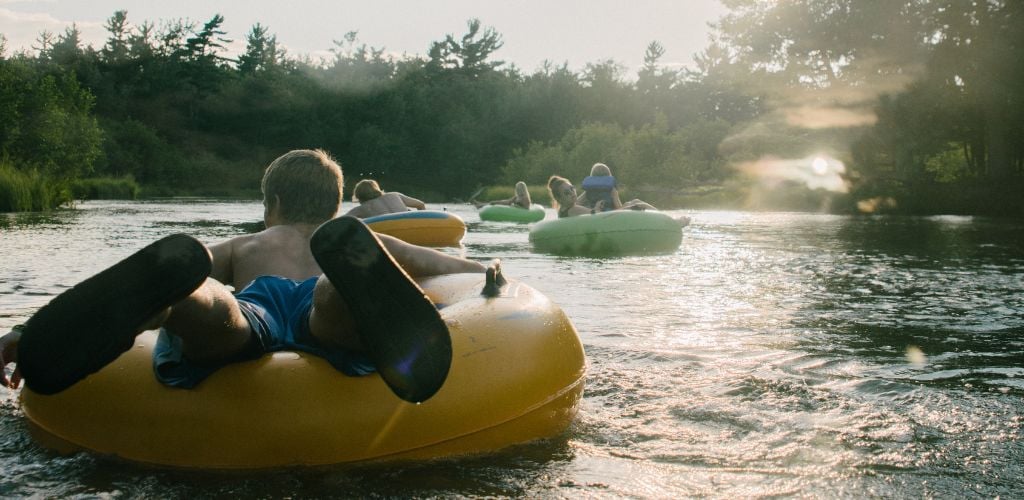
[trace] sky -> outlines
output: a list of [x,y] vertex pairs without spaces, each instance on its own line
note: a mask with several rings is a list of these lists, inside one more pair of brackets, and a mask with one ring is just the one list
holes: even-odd
[[666,50],[659,63],[667,67],[692,66],[693,56],[706,48],[710,24],[727,11],[717,0],[514,0],[272,0],[0,0],[0,32],[7,40],[7,55],[23,49],[30,50],[41,32],[61,33],[73,22],[82,33],[83,41],[100,49],[108,35],[102,24],[117,10],[126,10],[131,24],[186,19],[200,25],[219,13],[226,19],[222,27],[234,41],[227,52],[236,54],[245,48],[245,36],[256,22],[266,26],[291,55],[325,56],[347,32],[358,31],[358,42],[397,55],[425,55],[431,42],[443,40],[446,35],[462,36],[469,19],[476,18],[500,34],[505,44],[491,58],[514,64],[526,73],[536,70],[547,60],[579,72],[588,64],[611,59],[626,67],[625,77],[635,77],[649,42],[658,41]]

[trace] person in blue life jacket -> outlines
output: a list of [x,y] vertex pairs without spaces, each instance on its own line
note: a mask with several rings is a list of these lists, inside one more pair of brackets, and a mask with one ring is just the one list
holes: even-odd
[[[583,191],[574,202],[579,205],[591,209],[591,212],[602,212],[614,210],[657,210],[655,206],[638,199],[634,199],[624,203],[620,201],[615,177],[611,175],[609,167],[602,163],[595,163],[592,168],[590,176],[586,177],[581,184]],[[691,223],[691,218],[686,216],[680,216],[675,219],[682,228]]]
[[532,204],[532,200],[527,186],[525,182],[520,181],[515,184],[514,192],[514,196],[508,199],[496,200],[488,202],[479,202],[472,198],[469,201],[478,209],[489,205],[504,205],[526,209],[530,209]]
[[[639,199],[634,199],[624,203],[620,200],[615,177],[611,173],[609,167],[602,163],[594,163],[589,176],[585,178],[581,184],[582,192],[577,199],[577,203],[585,207],[601,211],[607,211],[623,209],[638,210],[657,210],[655,207]],[[599,209],[598,202],[603,202]]]

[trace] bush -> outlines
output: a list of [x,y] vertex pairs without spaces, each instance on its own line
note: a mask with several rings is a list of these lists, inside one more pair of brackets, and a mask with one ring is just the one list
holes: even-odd
[[593,164],[599,162],[607,164],[622,186],[655,186],[661,188],[686,188],[707,183],[718,184],[730,174],[717,151],[717,145],[729,134],[729,125],[721,121],[702,121],[673,131],[663,122],[627,129],[614,125],[599,123],[586,124],[567,132],[560,141],[550,144],[532,142],[525,148],[516,149],[503,168],[503,177],[506,182],[521,180],[530,183],[545,183],[550,175],[558,174],[576,183],[588,175]]
[[15,170],[5,163],[0,163],[0,212],[28,211],[32,211],[32,185],[33,181],[31,177]]
[[26,172],[15,169],[9,161],[3,160],[0,164],[0,212],[21,212],[49,210],[71,202],[72,199],[65,183],[46,178],[34,170]]
[[140,188],[138,184],[129,176],[118,178],[99,178],[81,179],[73,181],[71,185],[71,190],[75,199],[87,200],[102,199],[120,199],[133,200],[137,198]]

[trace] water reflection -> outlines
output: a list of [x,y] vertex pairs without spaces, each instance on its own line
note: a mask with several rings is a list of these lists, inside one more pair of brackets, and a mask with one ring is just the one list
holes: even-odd
[[74,218],[80,213],[73,210],[55,210],[48,212],[12,213],[0,213],[0,229],[8,230],[21,229],[42,228],[69,224],[73,222]]
[[977,217],[956,217],[948,216],[926,217],[867,216],[848,219],[837,234],[837,243],[849,253],[883,257],[907,257],[907,264],[918,266],[939,266],[964,263],[969,260],[980,261],[991,261],[1005,258],[1020,264],[1024,247],[1024,225],[1017,222]]
[[[671,254],[600,259],[534,255],[528,241],[528,225],[480,223],[472,206],[447,206],[470,224],[464,248],[442,250],[483,261],[502,257],[506,274],[534,286],[566,310],[581,334],[589,360],[587,387],[579,417],[565,436],[492,455],[434,462],[229,474],[201,474],[127,467],[86,456],[55,458],[27,439],[13,392],[0,390],[0,496],[390,496],[641,497],[903,497],[1018,496],[1024,475],[1024,416],[1024,225],[1017,221],[954,217],[847,217],[791,213],[705,212],[669,213],[693,217],[679,250]],[[0,239],[0,329],[22,321],[52,295],[161,235],[179,231],[194,233],[207,243],[255,230],[263,210],[258,202],[164,201],[133,204],[90,202],[78,213],[62,213],[5,229]]]
[[958,218],[883,218],[879,219],[850,219],[836,234],[835,247],[822,249],[835,257],[827,265],[809,266],[816,285],[808,307],[813,316],[795,326],[823,332],[861,356],[887,356],[897,359],[904,357],[908,346],[916,346],[928,360],[950,352],[985,352],[989,355],[964,357],[964,362],[988,365],[1000,357],[1020,355],[1020,344],[1008,340],[1023,323],[1018,311],[1024,310],[1024,299],[1019,292],[1024,284],[1024,263],[1019,256],[1024,254],[1024,226],[994,224],[990,221]]

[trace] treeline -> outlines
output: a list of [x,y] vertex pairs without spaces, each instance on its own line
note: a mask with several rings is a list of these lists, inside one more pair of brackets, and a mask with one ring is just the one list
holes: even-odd
[[[497,59],[502,35],[472,19],[464,34],[433,41],[424,57],[395,57],[359,41],[355,31],[334,42],[330,59],[287,54],[267,27],[257,23],[246,35],[246,52],[232,59],[224,55],[227,40],[219,14],[200,26],[183,20],[132,24],[123,10],[107,19],[108,40],[100,49],[84,45],[74,26],[59,34],[41,33],[34,52],[9,55],[0,45],[0,210],[26,209],[25,203],[5,205],[5,186],[30,186],[52,204],[70,199],[73,179],[98,177],[137,181],[148,195],[202,194],[219,195],[254,194],[264,165],[284,151],[305,146],[328,149],[340,160],[350,181],[373,176],[385,187],[436,201],[466,197],[482,184],[542,183],[554,172],[579,180],[597,160],[609,164],[629,192],[669,206],[715,202],[746,208],[757,199],[773,208],[827,208],[833,210],[947,210],[981,212],[1019,210],[1022,169],[1022,103],[1021,10],[1017,3],[991,1],[964,5],[922,0],[905,5],[832,0],[778,3],[734,1],[693,70],[678,71],[661,65],[665,50],[652,41],[635,79],[613,60],[592,62],[579,72],[549,62],[530,73]],[[805,179],[820,155],[842,166],[843,187],[826,191]],[[757,165],[768,157],[788,159],[787,168],[809,170],[799,175]],[[809,124],[806,118],[819,115],[833,118]],[[766,188],[786,196],[764,197]]]
[[[499,34],[473,19],[462,36],[449,36],[432,44],[426,58],[396,58],[359,42],[354,32],[335,42],[329,61],[286,55],[266,26],[255,25],[246,36],[246,52],[233,60],[221,56],[226,42],[220,15],[197,27],[183,22],[129,24],[125,11],[118,11],[105,23],[110,36],[103,48],[84,47],[74,26],[59,35],[42,34],[36,55],[17,54],[2,60],[3,75],[24,87],[3,99],[12,110],[0,133],[10,162],[16,169],[41,172],[58,180],[80,176],[132,177],[150,193],[183,194],[226,194],[256,188],[264,165],[285,150],[301,147],[327,148],[340,160],[350,178],[375,177],[388,189],[403,189],[431,198],[466,197],[480,185],[512,182],[522,175],[506,167],[520,149],[536,144],[564,142],[569,135],[587,135],[588,124],[600,124],[622,131],[657,126],[655,134],[687,128],[706,136],[699,123],[708,122],[718,135],[702,142],[712,145],[701,162],[716,164],[689,171],[681,160],[673,169],[685,172],[686,179],[712,183],[730,175],[712,149],[727,133],[716,110],[722,101],[740,109],[732,120],[748,119],[758,112],[756,100],[727,92],[703,92],[698,81],[682,84],[656,68],[662,50],[654,43],[648,54],[649,67],[635,86],[623,82],[622,67],[611,61],[590,64],[582,75],[550,64],[529,75],[492,57],[503,43]],[[578,176],[595,161],[607,161],[608,150],[594,149],[579,153],[580,165],[560,165],[556,170]],[[28,130],[29,123],[59,127],[49,131]],[[532,181],[541,182],[552,172],[529,172]],[[64,115],[74,120],[50,120],[45,113]],[[601,137],[580,138],[600,146]]]

